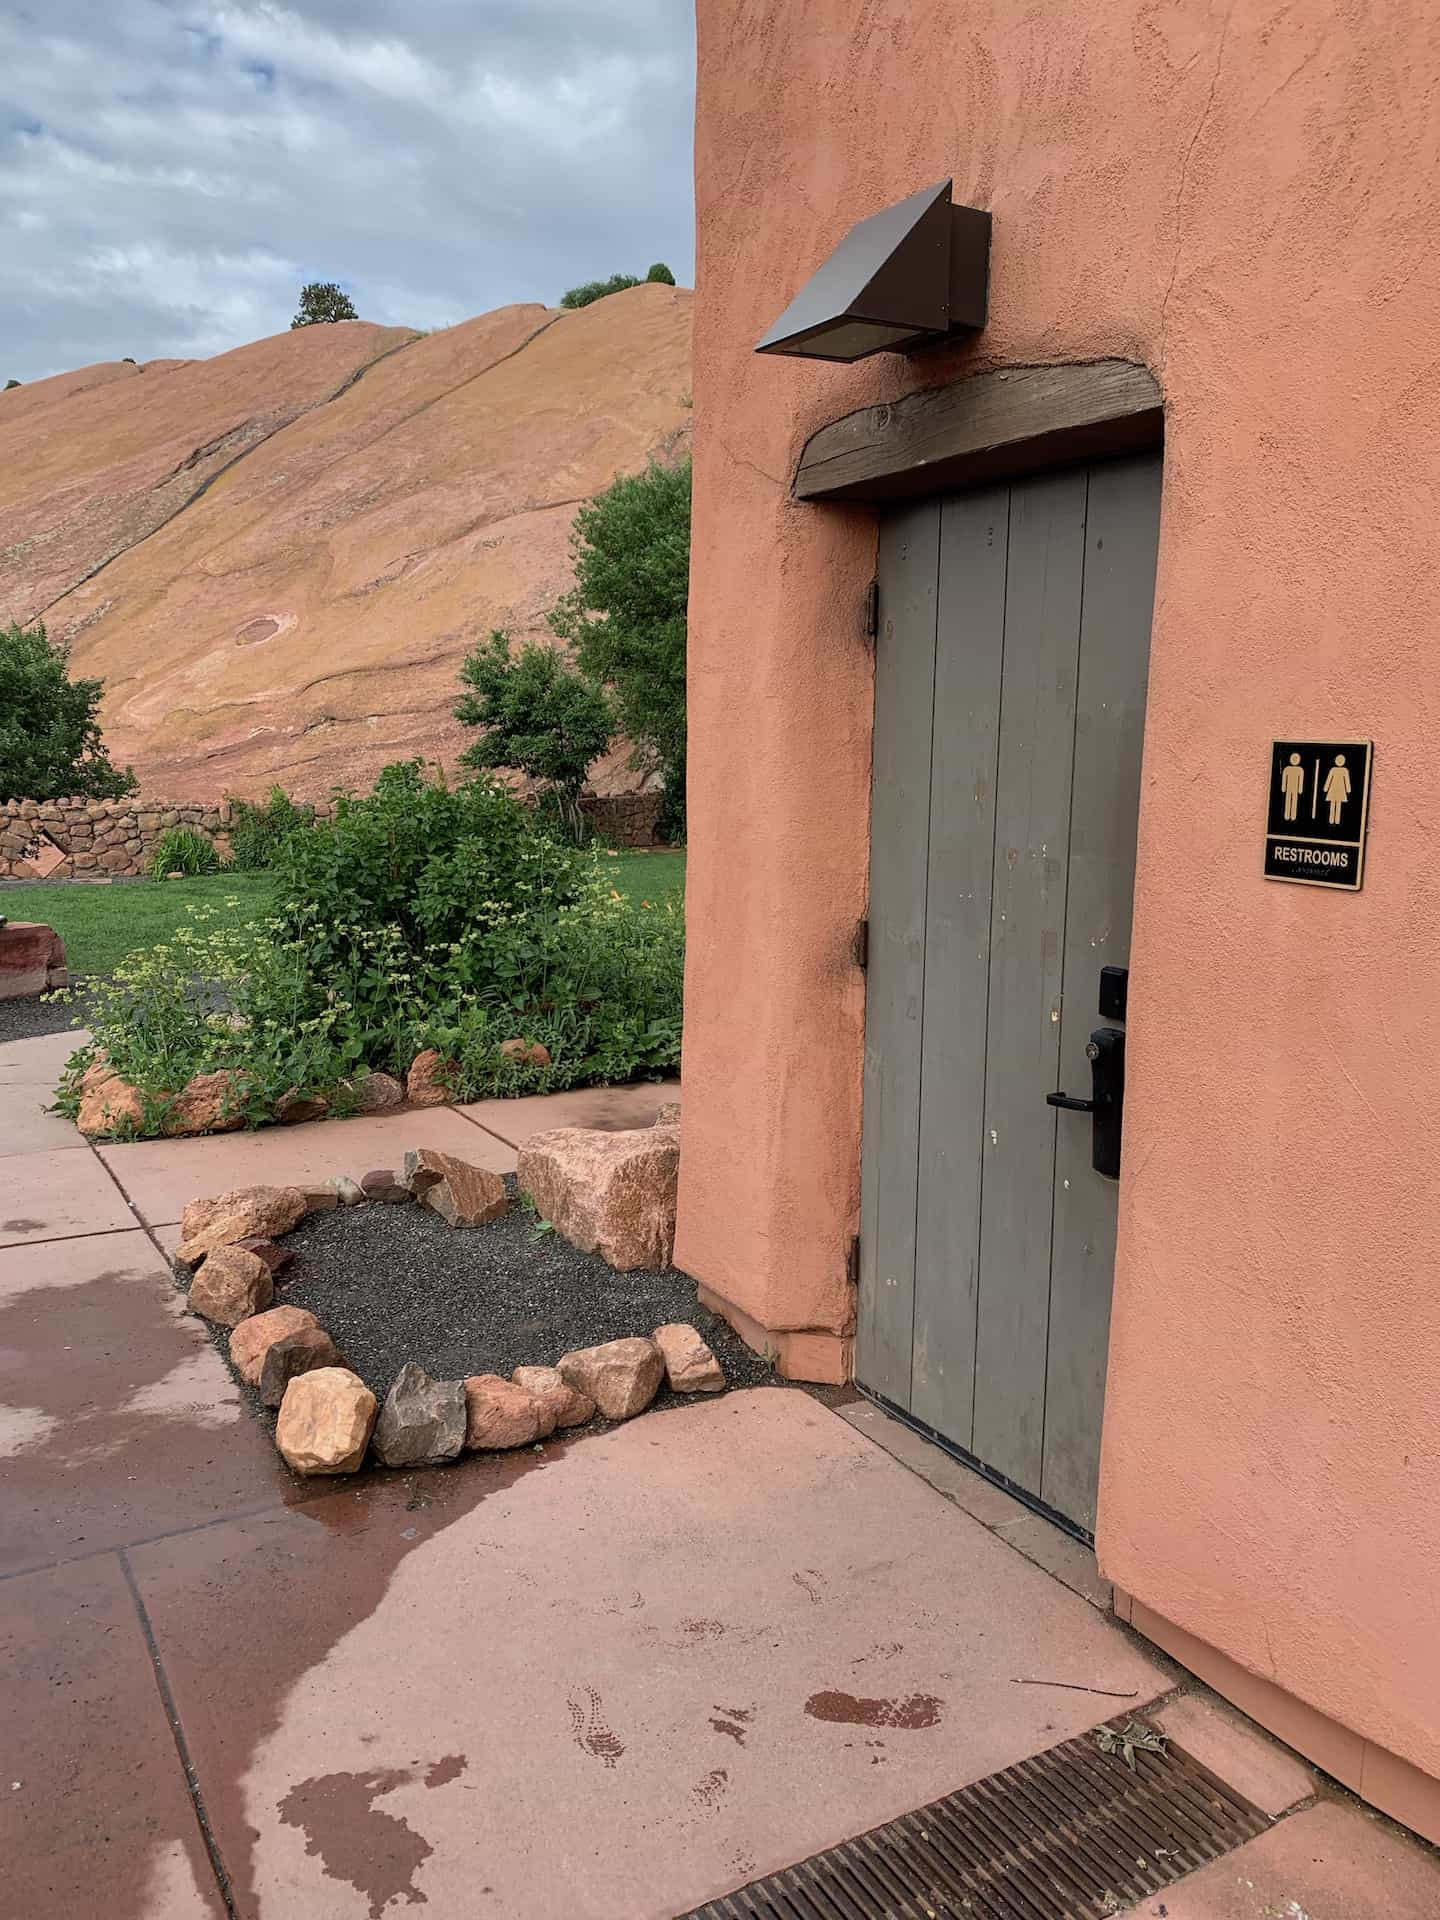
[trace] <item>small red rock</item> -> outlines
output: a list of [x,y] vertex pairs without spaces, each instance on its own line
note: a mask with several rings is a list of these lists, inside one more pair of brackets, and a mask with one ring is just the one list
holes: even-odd
[[235,1243],[260,1257],[269,1268],[273,1278],[279,1278],[293,1262],[293,1252],[266,1238],[252,1236]]
[[673,1391],[686,1394],[720,1392],[726,1385],[725,1375],[714,1353],[695,1328],[687,1323],[669,1323],[656,1329],[652,1337],[662,1356],[669,1385]]
[[237,1131],[244,1125],[244,1083],[240,1076],[225,1068],[193,1077],[176,1097],[164,1119],[163,1130],[169,1137]]
[[402,1176],[390,1169],[376,1169],[363,1175],[359,1183],[367,1201],[385,1204],[405,1204],[411,1200],[412,1195]]
[[472,1449],[507,1449],[531,1444],[554,1428],[546,1423],[550,1413],[535,1394],[496,1374],[467,1377],[464,1383],[467,1412],[465,1447]]
[[289,1335],[318,1325],[315,1315],[309,1311],[291,1306],[280,1306],[252,1315],[234,1328],[229,1341],[230,1360],[247,1384],[257,1387],[266,1355],[275,1343]]
[[424,1148],[405,1153],[404,1177],[408,1190],[453,1226],[472,1227],[481,1225],[507,1214],[510,1202],[502,1177],[489,1170],[471,1165],[436,1149]]
[[565,1429],[581,1425],[593,1418],[596,1410],[593,1401],[567,1384],[557,1368],[545,1366],[522,1366],[515,1369],[512,1375],[513,1382],[533,1393],[555,1413],[555,1427]]
[[664,1374],[664,1363],[659,1349],[652,1340],[644,1338],[622,1338],[563,1355],[557,1365],[565,1383],[592,1400],[607,1420],[625,1420],[644,1410],[655,1397]]
[[108,1137],[142,1126],[145,1116],[144,1100],[138,1090],[116,1075],[100,1080],[82,1094],[76,1123],[81,1133],[89,1137]]
[[335,1368],[342,1365],[340,1356],[330,1336],[317,1324],[287,1333],[274,1341],[265,1352],[260,1369],[258,1383],[261,1398],[266,1407],[277,1408],[283,1403],[288,1385],[292,1379],[321,1368]]
[[500,1057],[517,1064],[540,1067],[551,1064],[551,1056],[547,1048],[541,1043],[534,1043],[522,1038],[513,1038],[502,1043],[499,1048]]
[[405,1087],[391,1075],[381,1072],[369,1072],[355,1081],[352,1089],[356,1098],[358,1113],[365,1114],[382,1111],[399,1104],[405,1099]]
[[305,1095],[293,1088],[278,1101],[276,1108],[276,1120],[284,1126],[323,1119],[329,1109],[329,1102],[321,1095]]
[[303,1474],[351,1473],[362,1463],[378,1411],[376,1398],[354,1373],[337,1366],[316,1369],[293,1379],[286,1390],[276,1430],[276,1445],[291,1468]]
[[428,1049],[416,1057],[409,1070],[406,1079],[406,1095],[411,1104],[418,1106],[429,1106],[449,1103],[454,1098],[450,1083],[459,1070],[458,1063],[444,1058],[437,1049]]
[[224,1245],[212,1249],[191,1285],[188,1302],[190,1310],[218,1324],[234,1328],[247,1318],[268,1309],[273,1297],[273,1284],[269,1268],[254,1254],[234,1245]]

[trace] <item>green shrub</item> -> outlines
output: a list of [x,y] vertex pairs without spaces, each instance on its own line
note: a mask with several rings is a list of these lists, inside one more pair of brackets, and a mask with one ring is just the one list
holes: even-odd
[[292,832],[312,826],[315,816],[315,808],[295,803],[278,784],[272,787],[268,801],[258,804],[232,798],[229,834],[232,865],[239,870],[249,872],[266,870],[273,866],[281,846]]
[[691,506],[691,463],[671,468],[652,462],[643,474],[622,476],[578,511],[572,540],[576,585],[551,612],[551,629],[572,645],[582,673],[614,689],[621,728],[636,745],[636,765],[662,773],[666,797],[665,822],[673,837],[683,836],[686,734],[686,652]]
[[188,876],[211,874],[219,871],[222,863],[214,845],[207,835],[190,826],[177,826],[163,832],[154,847],[147,865],[151,879],[162,880],[170,874],[178,872]]
[[551,800],[562,831],[577,842],[585,836],[580,796],[590,765],[608,749],[615,728],[611,702],[602,690],[581,676],[555,647],[527,643],[512,657],[506,633],[493,630],[487,643],[469,653],[461,667],[461,678],[469,689],[453,710],[461,723],[488,729],[462,754],[462,764],[478,770],[514,768],[538,782]]
[[[169,1101],[195,1074],[227,1069],[236,1074],[240,1105],[252,1124],[273,1117],[277,1101],[290,1090],[324,1095],[338,1112],[354,1102],[354,1078],[367,1069],[404,1073],[417,1053],[435,1045],[452,1061],[456,1095],[537,1091],[672,1071],[680,1057],[684,922],[680,906],[633,905],[608,883],[606,858],[566,843],[529,807],[489,779],[448,790],[412,762],[387,768],[369,797],[338,796],[336,819],[284,839],[276,856],[277,914],[259,925],[215,927],[211,908],[170,941],[124,962],[86,1005],[94,1042],[73,1058],[60,1093],[64,1111],[78,1108],[78,1077],[100,1046],[146,1100],[145,1132],[162,1132]],[[541,1042],[552,1056],[546,1066],[522,1066],[500,1056],[501,1043],[514,1037]]]
[[104,683],[97,679],[69,679],[69,648],[49,642],[43,622],[26,629],[15,623],[0,627],[0,800],[46,801],[77,796],[93,800],[119,798],[137,788],[132,771],[114,767],[102,742],[98,714]]
[[676,284],[674,275],[670,268],[663,262],[657,262],[650,267],[646,276],[647,283],[658,283],[672,286]]
[[563,309],[580,309],[600,299],[640,284],[639,277],[618,272],[607,280],[587,282],[568,290],[563,294],[560,303]]

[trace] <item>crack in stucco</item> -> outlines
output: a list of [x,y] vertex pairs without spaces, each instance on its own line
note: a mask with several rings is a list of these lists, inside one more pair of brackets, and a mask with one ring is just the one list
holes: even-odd
[[1215,61],[1205,102],[1182,158],[1174,205],[1175,238],[1170,271],[1161,304],[1159,339],[1162,365],[1164,361],[1169,304],[1178,273],[1183,242],[1182,218],[1184,201],[1192,156],[1210,116],[1216,97],[1226,44],[1236,8],[1232,5],[1225,17],[1217,45]]

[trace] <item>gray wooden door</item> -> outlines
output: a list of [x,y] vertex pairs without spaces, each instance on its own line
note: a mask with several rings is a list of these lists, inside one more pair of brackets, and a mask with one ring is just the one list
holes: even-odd
[[862,1383],[1082,1529],[1093,1532],[1115,1237],[1117,1183],[1092,1171],[1090,1119],[1046,1106],[1049,1091],[1090,1092],[1086,1044],[1096,1024],[1100,967],[1128,964],[1143,724],[1160,502],[1161,457],[1146,455],[913,505],[882,525],[875,720],[857,1378]]

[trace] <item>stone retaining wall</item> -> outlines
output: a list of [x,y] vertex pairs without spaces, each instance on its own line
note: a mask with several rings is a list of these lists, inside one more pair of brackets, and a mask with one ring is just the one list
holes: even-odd
[[[211,837],[223,858],[229,854],[230,801],[212,805],[131,797],[116,801],[61,800],[53,803],[0,802],[0,879],[101,879],[139,876],[146,872],[157,839],[170,827],[187,825]],[[653,847],[663,798],[656,792],[584,798],[586,816],[608,841],[626,847]],[[333,808],[326,802],[315,807],[318,818],[330,818]]]

